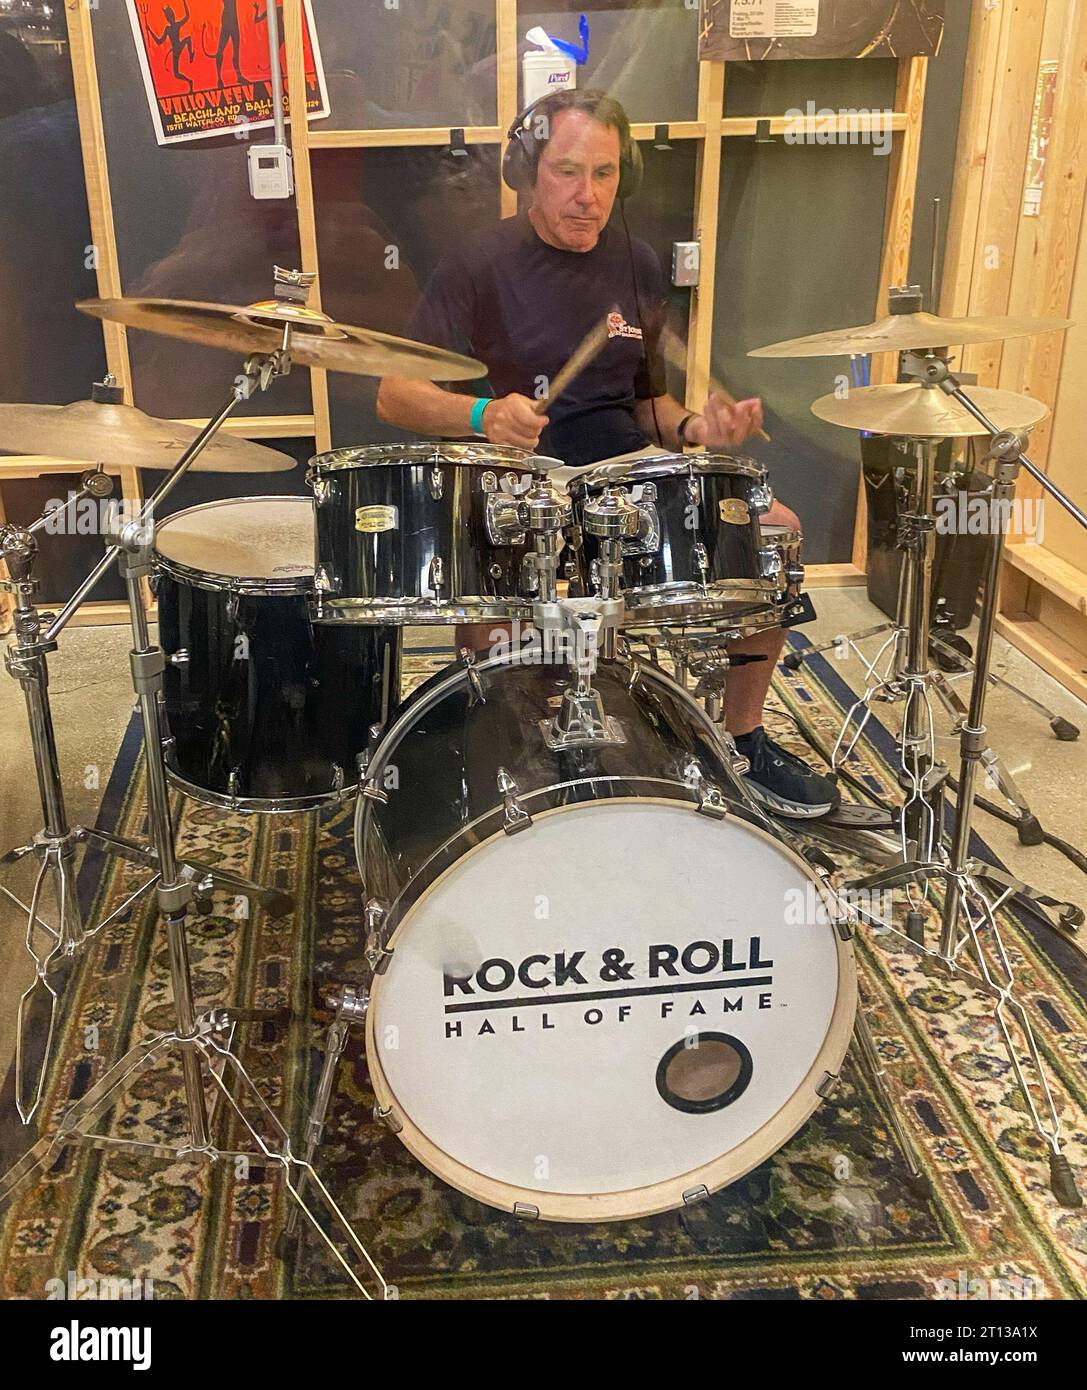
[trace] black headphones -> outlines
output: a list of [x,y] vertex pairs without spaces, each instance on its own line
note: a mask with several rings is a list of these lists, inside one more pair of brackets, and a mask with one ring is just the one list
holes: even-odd
[[[593,113],[593,102],[601,100],[607,95],[602,92],[584,92],[579,95],[589,103],[575,106],[569,95],[571,88],[541,97],[516,118],[507,134],[507,144],[502,161],[502,176],[507,186],[520,192],[534,187],[539,157],[549,137],[538,130],[540,118],[568,109],[580,109]],[[628,136],[624,141],[621,134],[620,172],[617,199],[623,202],[636,193],[641,185],[643,173],[643,159],[637,142]],[[542,127],[547,131],[547,124],[545,120]]]

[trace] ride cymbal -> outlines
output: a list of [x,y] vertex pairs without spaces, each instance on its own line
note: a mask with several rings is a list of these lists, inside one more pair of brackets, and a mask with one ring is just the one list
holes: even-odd
[[[198,429],[172,421],[154,418],[129,405],[80,400],[64,406],[0,404],[0,449],[11,453],[49,456],[76,461],[158,469],[173,469],[181,454],[199,434]],[[191,466],[192,471],[259,473],[286,471],[296,466],[296,461],[289,456],[249,440],[219,432],[207,445]]]
[[[907,383],[854,388],[841,398],[832,393],[817,400],[811,407],[813,414],[827,422],[860,431],[889,435],[939,439],[985,435],[989,432],[957,401],[937,388]],[[1035,424],[1050,413],[1047,406],[1026,396],[1003,390],[973,386],[967,389],[971,401],[1001,429],[1022,430]]]
[[380,377],[390,375],[429,380],[470,380],[486,376],[488,370],[481,362],[427,344],[337,322],[306,306],[276,299],[243,306],[177,300],[134,297],[80,301],[76,307],[88,315],[134,328],[244,355],[273,352],[282,346],[285,327],[291,327],[290,347],[292,360],[300,365],[347,373]]
[[845,355],[865,355],[889,351],[904,351],[947,346],[962,346],[1058,331],[1072,326],[1070,320],[990,317],[943,318],[923,312],[887,316],[872,323],[851,328],[837,329],[771,344],[747,352],[750,358],[792,358]]

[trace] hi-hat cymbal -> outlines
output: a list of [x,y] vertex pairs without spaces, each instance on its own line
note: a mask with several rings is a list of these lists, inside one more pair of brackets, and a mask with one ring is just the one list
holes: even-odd
[[80,301],[76,308],[92,316],[158,334],[240,354],[269,353],[282,346],[284,327],[291,326],[291,357],[296,364],[341,372],[381,377],[390,375],[429,380],[470,380],[486,376],[487,368],[479,361],[426,344],[336,322],[317,311],[298,304],[273,299],[248,306],[137,297]]
[[866,325],[829,331],[772,344],[749,351],[748,357],[777,358],[872,354],[889,351],[904,351],[947,346],[962,346],[1058,331],[1072,326],[1070,320],[990,317],[943,318],[923,312],[891,315]]
[[[888,435],[941,439],[985,435],[989,432],[958,402],[937,388],[907,383],[854,388],[841,398],[832,393],[817,400],[810,408],[817,417],[830,423],[861,431]],[[1026,396],[1002,390],[972,386],[968,388],[969,399],[1001,430],[1022,430],[1034,425],[1049,413],[1047,406]]]
[[[50,456],[84,462],[171,470],[181,454],[198,435],[199,429],[149,416],[130,405],[81,400],[64,406],[0,404],[0,449],[13,453]],[[190,468],[194,471],[261,473],[286,471],[296,466],[295,459],[265,446],[220,432],[209,442]]]

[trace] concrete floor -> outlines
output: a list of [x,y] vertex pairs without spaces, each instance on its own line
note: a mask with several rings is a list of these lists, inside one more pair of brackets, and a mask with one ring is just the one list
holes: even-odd
[[[70,823],[92,823],[134,702],[126,662],[131,639],[127,627],[69,628],[51,662],[51,695]],[[1046,827],[1080,847],[1087,846],[1087,818],[1082,791],[1087,779],[1087,707],[1000,638],[995,670],[1086,731],[1082,743],[1058,743],[1043,717],[1004,691],[991,692],[987,720],[993,745],[1008,766]],[[14,680],[0,679],[0,854],[40,829],[41,817],[21,692]],[[1008,865],[1026,881],[1055,895],[1087,904],[1087,878],[1055,849],[1020,847],[1014,831],[986,814],[977,820],[983,836]],[[0,1076],[13,1056],[16,1008],[20,994],[33,975],[22,943],[25,926],[11,905],[0,900]],[[868,602],[863,587],[815,592],[820,619],[806,630],[814,642],[873,625],[883,618]],[[957,739],[949,735],[950,722],[938,711],[936,717],[941,756],[956,766]],[[26,900],[30,890],[31,864],[5,870],[5,880]],[[837,666],[845,680],[859,690],[864,668],[851,656]],[[901,710],[882,706],[882,717],[893,720]]]

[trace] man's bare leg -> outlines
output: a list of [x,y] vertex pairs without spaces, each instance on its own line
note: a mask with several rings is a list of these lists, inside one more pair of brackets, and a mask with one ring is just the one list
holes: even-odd
[[728,648],[729,654],[765,655],[766,660],[738,666],[729,670],[725,684],[724,697],[725,724],[729,732],[735,737],[750,733],[762,724],[764,704],[771,684],[775,667],[785,646],[785,631],[780,628],[771,628],[757,633],[733,643]]
[[491,648],[499,644],[509,649],[513,640],[513,624],[491,622],[462,625],[457,625],[455,629],[455,647],[458,654],[463,647],[474,653],[489,653]]

